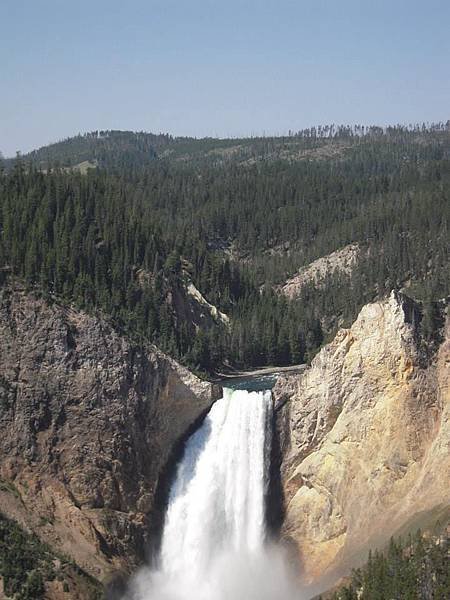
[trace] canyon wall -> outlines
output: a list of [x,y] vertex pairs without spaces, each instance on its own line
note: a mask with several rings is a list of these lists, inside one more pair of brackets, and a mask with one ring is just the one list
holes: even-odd
[[296,569],[304,583],[314,589],[324,589],[366,558],[368,549],[383,546],[393,534],[429,524],[436,520],[448,518],[450,499],[449,479],[450,469],[449,379],[450,343],[448,322],[438,353],[429,361],[420,349],[416,325],[419,319],[417,307],[403,295],[392,293],[387,300],[364,306],[350,330],[340,330],[333,341],[322,349],[302,375],[280,377],[273,391],[277,413],[277,421],[282,453],[281,474],[285,516],[281,536],[290,549]]
[[149,546],[149,535],[157,528],[159,519],[158,490],[163,483],[164,469],[179,441],[222,393],[219,388],[199,379],[155,348],[132,343],[104,320],[45,301],[17,287],[0,289],[0,512],[13,519],[58,551],[70,556],[82,569],[103,582],[115,571],[129,572],[144,559]]
[[[71,557],[81,568],[105,584],[114,572],[129,573],[145,559],[152,539],[160,526],[168,473],[180,442],[221,393],[219,387],[203,382],[155,348],[131,342],[104,320],[39,298],[16,286],[0,290],[0,511],[58,551]],[[285,514],[280,534],[304,583],[313,591],[331,586],[352,567],[364,561],[369,547],[383,546],[391,535],[448,518],[450,459],[449,391],[450,369],[449,322],[437,352],[430,358],[423,353],[416,328],[420,317],[414,304],[402,295],[392,294],[387,300],[365,306],[350,330],[340,330],[333,341],[322,349],[305,372],[281,375],[273,391],[277,420],[277,451],[281,464],[281,479],[274,505],[282,500]]]

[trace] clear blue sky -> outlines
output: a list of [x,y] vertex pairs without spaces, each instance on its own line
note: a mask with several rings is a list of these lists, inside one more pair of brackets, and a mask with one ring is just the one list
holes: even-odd
[[232,135],[282,133],[321,123],[387,123],[447,120],[450,116],[450,0],[239,0],[119,0],[0,0],[0,149],[6,157],[80,132],[111,128],[169,132],[175,135]]

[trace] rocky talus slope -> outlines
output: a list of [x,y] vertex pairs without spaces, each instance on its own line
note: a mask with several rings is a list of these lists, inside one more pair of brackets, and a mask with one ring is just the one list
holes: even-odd
[[0,512],[13,519],[57,550],[69,556],[83,569],[99,580],[106,581],[112,572],[123,570],[128,572],[144,559],[148,546],[150,532],[157,526],[158,514],[157,497],[165,466],[178,442],[221,392],[218,388],[200,380],[154,347],[140,347],[119,334],[104,320],[42,300],[18,288],[2,288],[0,294]]
[[445,338],[433,359],[427,362],[419,348],[416,327],[417,315],[415,306],[404,297],[393,293],[387,300],[365,306],[350,329],[339,331],[334,340],[320,351],[308,369],[301,375],[280,377],[274,390],[282,454],[282,483],[285,511],[282,537],[292,550],[293,559],[304,583],[317,590],[332,585],[340,576],[365,559],[368,548],[381,546],[394,534],[421,526],[434,520],[447,518],[450,501],[450,428],[449,417],[450,343],[448,322]]

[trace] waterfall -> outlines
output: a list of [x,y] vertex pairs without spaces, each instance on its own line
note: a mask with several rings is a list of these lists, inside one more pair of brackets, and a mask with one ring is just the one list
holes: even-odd
[[199,429],[188,440],[171,488],[163,531],[158,569],[140,574],[136,579],[132,596],[136,600],[236,600],[284,598],[291,597],[280,556],[266,548],[265,513],[265,497],[268,486],[272,419],[272,401],[270,391],[251,392],[244,390],[225,389],[223,398],[215,403]]
[[261,393],[225,389],[223,398],[213,406],[202,427],[189,440],[184,458],[179,466],[174,486],[171,491],[162,541],[161,558],[163,572],[173,577],[181,576],[196,580],[208,572],[216,558],[226,551],[245,552],[255,552],[263,546],[265,534],[264,499],[268,473],[268,452],[270,440],[271,393],[266,391]]

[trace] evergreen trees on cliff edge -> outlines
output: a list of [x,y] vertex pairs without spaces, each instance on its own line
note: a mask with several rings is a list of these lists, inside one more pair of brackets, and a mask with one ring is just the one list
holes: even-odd
[[[350,324],[363,304],[402,286],[424,302],[423,334],[432,340],[439,318],[436,301],[449,295],[448,220],[450,207],[450,131],[443,124],[429,128],[350,130],[303,132],[288,138],[241,140],[241,148],[232,140],[194,140],[137,134],[80,136],[48,151],[52,164],[73,164],[81,158],[99,165],[85,173],[48,163],[42,170],[42,152],[7,165],[0,177],[0,282],[11,273],[47,294],[90,310],[102,310],[132,335],[151,341],[191,367],[212,372],[226,362],[240,366],[299,363],[310,358],[339,325]],[[288,300],[273,288],[300,267],[349,243],[358,243],[362,250],[357,264],[350,274],[330,274],[319,285],[305,284],[298,300]],[[196,327],[177,312],[176,299],[192,280],[208,301],[230,316],[230,323]]]
[[407,540],[392,539],[386,552],[370,552],[367,564],[363,567],[354,571],[349,584],[334,595],[333,600],[446,600],[450,595],[449,541],[447,533],[438,536],[424,537],[419,530],[414,536],[410,536]]

